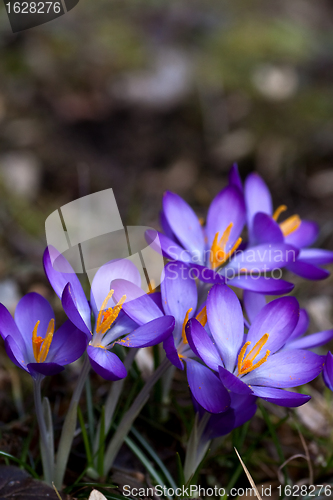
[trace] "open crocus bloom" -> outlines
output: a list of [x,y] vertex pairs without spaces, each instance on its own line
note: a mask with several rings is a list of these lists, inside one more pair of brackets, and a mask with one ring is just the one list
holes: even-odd
[[[88,344],[87,351],[91,365],[95,371],[105,379],[114,381],[126,377],[127,373],[125,366],[118,356],[110,350],[117,343],[127,347],[148,347],[159,343],[167,338],[171,333],[174,327],[174,318],[167,316],[138,327],[138,323],[131,320],[122,310],[123,303],[126,297],[121,297],[115,306],[110,302],[114,291],[109,289],[111,281],[120,277],[124,277],[134,283],[140,284],[141,280],[139,272],[134,264],[126,259],[111,261],[102,266],[97,272],[92,282],[90,298],[90,307],[80,282],[67,260],[56,249],[48,247],[44,254],[44,268],[51,285],[61,300],[64,310],[69,318],[80,330],[86,334]],[[52,264],[51,257],[56,260],[57,266],[61,268],[62,272],[56,270]],[[94,321],[90,318],[93,312]]]
[[162,318],[167,314],[174,318],[175,324],[172,336],[166,338],[163,344],[167,357],[177,368],[184,369],[183,363],[186,363],[188,383],[193,396],[199,403],[203,407],[209,412],[218,413],[226,410],[229,406],[230,398],[228,393],[217,376],[208,368],[194,359],[196,357],[189,345],[185,333],[185,326],[189,318],[195,318],[202,328],[206,325],[207,319],[205,306],[198,309],[198,294],[195,281],[191,278],[188,266],[181,262],[169,262],[165,267],[161,283],[161,294],[147,294],[139,287],[133,283],[120,279],[113,281],[111,285],[114,290],[114,297],[117,302],[126,294],[126,299],[123,305],[123,309],[131,319],[140,325]]
[[[206,226],[203,228],[191,207],[177,194],[170,192],[166,192],[163,199],[163,210],[161,214],[161,223],[165,234],[158,233],[163,254],[170,259],[184,262],[191,268],[193,277],[197,277],[202,281],[210,283],[226,283],[244,289],[248,289],[267,294],[280,294],[292,291],[293,285],[282,280],[259,275],[285,266],[293,259],[298,250],[283,241],[275,243],[265,243],[243,249],[241,234],[246,220],[246,212],[243,194],[238,187],[231,185],[221,191],[213,200],[208,210]],[[154,241],[154,235],[152,231],[147,231],[147,240]]]
[[30,373],[33,377],[49,375],[53,375],[62,371],[66,365],[75,361],[82,355],[86,348],[87,342],[86,336],[68,320],[56,331],[54,331],[55,320],[52,308],[47,300],[37,293],[29,293],[20,300],[15,311],[15,321],[4,305],[0,304],[0,333],[5,342],[6,351],[11,360],[18,366]]
[[283,390],[284,388],[295,387],[306,383],[314,379],[322,370],[324,361],[323,357],[303,349],[283,349],[297,325],[299,314],[299,308],[297,300],[293,297],[285,297],[274,300],[262,308],[254,320],[247,334],[244,335],[244,320],[239,300],[233,291],[224,285],[215,285],[209,292],[207,302],[207,317],[211,335],[194,319],[189,320],[186,329],[187,338],[192,349],[211,369],[219,373],[220,378],[227,389],[238,394],[252,394],[279,405],[292,407],[300,405],[308,401],[309,396]]
[[297,215],[293,215],[279,223],[282,213],[288,208],[283,204],[273,212],[273,208],[271,195],[267,186],[260,176],[254,172],[247,177],[245,184],[245,196],[249,234],[251,244],[258,245],[270,243],[274,245],[285,243],[291,245],[298,250],[294,260],[288,262],[287,269],[301,277],[313,280],[325,279],[330,273],[319,266],[333,262],[333,252],[325,250],[313,248],[306,248],[313,244],[318,236],[319,230],[317,226],[314,222],[303,220]]
[[[333,339],[333,329],[323,331],[308,335],[305,335],[308,329],[310,320],[307,311],[304,309],[300,309],[299,319],[295,328],[289,337],[283,349],[312,349],[324,345],[328,342]],[[250,323],[252,323],[261,310],[266,304],[265,296],[263,295],[248,291],[245,291],[243,297],[244,306]]]

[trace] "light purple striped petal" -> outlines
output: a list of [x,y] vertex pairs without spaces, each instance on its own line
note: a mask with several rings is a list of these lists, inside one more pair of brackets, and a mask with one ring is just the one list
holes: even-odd
[[191,348],[196,355],[201,358],[204,363],[210,368],[215,371],[218,371],[218,367],[222,364],[221,358],[213,342],[202,325],[197,320],[193,318],[187,323],[186,328],[186,333],[187,339]]
[[333,262],[333,252],[328,250],[321,249],[315,248],[306,248],[301,250],[297,258],[308,263],[320,265],[328,264]]
[[115,342],[126,347],[146,347],[156,345],[165,340],[168,336],[172,334],[175,325],[175,321],[173,316],[164,316],[153,320],[141,326],[132,332],[121,339],[120,339]]
[[295,392],[291,392],[280,389],[268,387],[263,387],[253,386],[252,388],[255,395],[269,402],[285,407],[298,407],[304,404],[309,401],[311,397],[303,394],[299,394]]
[[127,371],[124,365],[117,355],[111,352],[104,348],[99,347],[95,347],[88,345],[87,352],[89,357],[90,363],[94,371],[104,379],[114,381],[122,379],[126,377]]
[[311,245],[315,242],[317,238],[319,233],[319,229],[318,225],[314,222],[305,220],[302,220],[300,225],[297,230],[293,232],[289,235],[285,237],[285,242],[292,245],[298,247],[296,248],[301,248],[306,247]]
[[192,254],[197,253],[201,258],[202,263],[202,257],[205,246],[203,231],[197,216],[192,209],[181,197],[174,193],[168,191],[164,194],[163,201],[163,210],[171,229],[177,238],[186,249]]
[[270,336],[263,348],[263,353],[269,350],[273,353],[279,350],[287,341],[297,324],[299,316],[299,305],[295,297],[283,297],[274,300],[266,305],[255,318],[247,335],[247,341],[251,341],[251,345],[247,348],[248,352],[266,333]]
[[312,348],[324,345],[333,339],[333,329],[324,331],[308,335],[294,340],[290,342],[288,342],[287,347],[289,349],[312,349]]
[[61,299],[63,308],[66,314],[73,324],[80,330],[86,334],[90,341],[91,335],[91,328],[90,317],[89,319],[89,323],[87,324],[84,319],[81,315],[79,310],[77,306],[77,299],[74,291],[70,282],[65,287]]
[[281,242],[280,244],[264,244],[253,247],[241,252],[237,251],[231,261],[226,265],[225,274],[228,278],[230,272],[235,271],[239,274],[244,268],[245,270],[259,273],[281,268],[290,263],[294,263],[296,260],[299,252],[296,248]]
[[216,285],[208,292],[207,305],[207,318],[210,330],[214,339],[217,348],[227,369],[231,371],[233,370],[238,352],[242,344],[244,331],[244,324],[243,315],[240,303],[235,293],[227,285]]
[[251,325],[254,319],[260,311],[266,304],[265,295],[247,290],[244,290],[243,297],[243,303],[248,317]]
[[193,396],[202,407],[207,411],[213,413],[220,413],[227,410],[230,404],[230,397],[227,391],[219,379],[210,369],[194,360],[187,358],[186,361],[188,383]]
[[253,218],[257,212],[262,212],[272,216],[273,211],[272,198],[269,190],[267,186],[261,177],[256,173],[252,173],[246,178],[244,190],[247,214],[248,220],[248,224],[250,232],[252,231]]
[[289,342],[299,337],[304,334],[307,330],[309,326],[310,320],[309,316],[306,310],[304,309],[300,309],[299,319],[297,324],[294,330],[290,336],[288,340],[288,344],[290,343]]
[[269,277],[257,275],[243,275],[230,279],[226,280],[228,284],[235,287],[267,295],[281,295],[289,293],[293,290],[294,284],[281,279],[276,279],[272,277]]

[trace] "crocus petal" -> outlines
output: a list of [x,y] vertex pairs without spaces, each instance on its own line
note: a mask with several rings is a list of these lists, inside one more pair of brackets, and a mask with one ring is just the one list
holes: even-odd
[[37,332],[38,335],[44,338],[50,321],[54,318],[54,313],[52,307],[46,299],[37,293],[32,292],[25,295],[19,302],[15,311],[15,321],[19,329],[26,346],[28,358],[31,362],[35,359],[33,354],[32,341],[32,334],[37,321],[40,321]]
[[239,174],[238,165],[235,163],[234,163],[229,172],[228,176],[229,184],[238,188],[241,193],[243,192],[243,188],[242,181]]
[[[164,233],[170,240],[175,241],[176,238],[173,232],[163,211],[162,209],[159,214],[159,216],[160,224]],[[178,244],[179,244],[178,240],[177,243]]]
[[27,371],[28,371],[26,364],[27,360],[25,358],[24,354],[17,343],[16,342],[9,334],[5,339],[5,346],[6,352],[8,356],[15,365]]
[[253,219],[253,223],[252,230],[253,240],[256,244],[275,243],[284,243],[284,237],[278,223],[269,215],[265,213],[261,212],[257,212]]
[[138,328],[131,333],[116,342],[117,343],[126,347],[146,347],[156,345],[172,334],[175,325],[175,321],[173,316],[163,316],[163,317],[155,319]]
[[287,269],[297,275],[303,278],[311,280],[319,280],[326,279],[330,273],[326,270],[304,261],[298,260],[288,264]]
[[174,337],[171,335],[164,340],[163,345],[164,351],[165,349],[166,356],[173,365],[179,369],[183,370],[184,366],[182,362],[179,357],[177,349],[175,345]]
[[273,211],[272,200],[270,192],[267,186],[260,176],[256,173],[252,173],[246,178],[244,190],[246,206],[248,217],[248,222],[249,230],[252,231],[252,225],[254,216],[258,212],[262,212],[271,215]]
[[285,238],[285,242],[297,247],[297,248],[301,248],[306,247],[311,245],[315,242],[317,238],[319,233],[319,229],[318,225],[314,222],[305,220],[302,220],[300,225],[297,230],[293,232]]
[[43,363],[29,363],[27,366],[28,370],[33,377],[37,375],[35,374],[40,374],[46,376],[52,376],[57,374],[63,371],[64,367],[56,363],[49,362],[45,362]]
[[235,293],[227,285],[216,285],[208,292],[207,307],[207,317],[209,326],[216,345],[227,369],[232,371],[233,370],[237,355],[243,341],[244,327],[243,315],[240,303]]
[[213,413],[219,413],[227,410],[230,404],[230,397],[227,391],[219,379],[210,369],[194,360],[187,358],[186,361],[188,383],[193,396],[202,407],[207,411]]
[[241,233],[245,223],[246,215],[245,205],[243,196],[239,190],[233,186],[226,186],[213,200],[209,208],[207,218],[206,229],[208,240],[208,245],[210,249],[216,233],[219,233],[220,239],[230,223],[233,223],[229,238],[225,248],[226,253],[230,250]]
[[[173,240],[161,233],[153,230],[147,230],[145,234],[146,240],[149,245],[157,252],[162,254],[163,256],[172,260],[177,260],[186,263],[190,263],[192,258],[189,252],[186,250]],[[156,233],[158,234],[159,241],[158,245],[155,243]]]
[[193,318],[187,323],[186,328],[186,336],[190,346],[194,353],[203,360],[203,361],[207,366],[215,371],[218,371],[218,366],[222,364],[221,358],[213,342],[202,325],[197,320]]
[[310,320],[309,316],[306,310],[304,309],[300,309],[300,312],[298,322],[294,330],[288,339],[288,343],[304,334],[307,330],[309,326]]
[[252,386],[264,386],[282,388],[293,387],[308,383],[319,375],[323,368],[324,358],[310,351],[299,349],[287,349],[267,357],[267,361],[251,372],[242,377],[243,382]]
[[255,318],[247,335],[247,340],[251,342],[251,346],[248,347],[248,351],[266,334],[270,335],[262,350],[264,353],[268,350],[273,353],[279,350],[287,341],[297,324],[299,315],[299,308],[298,301],[293,297],[283,297],[274,300],[266,305]]
[[68,317],[75,326],[87,335],[87,336],[90,341],[91,333],[91,327],[90,320],[88,324],[87,324],[84,319],[81,315],[77,307],[77,303],[75,294],[73,289],[71,283],[68,283],[65,287],[61,299],[63,308]]
[[253,247],[241,252],[237,252],[230,262],[227,263],[224,269],[224,271],[227,278],[232,272],[233,276],[235,271],[239,273],[245,270],[259,273],[282,268],[288,264],[296,261],[299,252],[296,248],[281,242],[280,244],[264,244]]
[[255,395],[269,402],[271,402],[284,407],[298,407],[304,404],[309,401],[311,397],[303,394],[299,394],[294,392],[285,391],[282,389],[273,388],[269,387],[263,387],[253,386],[252,388]]
[[117,355],[111,352],[104,348],[96,347],[89,345],[87,351],[91,365],[95,372],[102,377],[107,380],[116,381],[125,378],[127,374],[127,371],[124,365]]
[[312,348],[324,345],[333,339],[333,330],[328,330],[316,333],[299,338],[287,343],[288,349],[312,349]]
[[260,311],[266,304],[266,300],[264,295],[254,292],[247,290],[245,290],[243,294],[243,301],[246,312],[251,324],[254,320],[254,319]]
[[114,291],[113,299],[117,304],[123,296],[126,296],[126,300],[123,304],[123,309],[128,316],[139,325],[142,325],[152,320],[163,316],[163,313],[151,297],[135,284],[125,280],[118,279],[113,281],[111,286]]
[[47,358],[47,363],[52,362],[61,365],[66,365],[79,359],[84,352],[87,346],[87,338],[86,334],[80,331],[76,326],[72,324],[70,320],[67,320],[54,334]]
[[232,392],[242,395],[248,395],[252,394],[252,389],[235,375],[219,365],[219,376],[221,381],[226,388]]
[[225,282],[225,277],[220,274],[219,272],[208,268],[206,266],[202,266],[198,264],[191,263],[190,265],[192,278],[197,279],[205,283],[217,283],[224,284]]
[[162,302],[164,310],[166,314],[174,316],[176,323],[175,335],[177,340],[180,337],[185,316],[188,310],[193,309],[189,314],[189,318],[194,315],[197,307],[198,294],[196,284],[190,273],[190,269],[183,263],[179,262],[169,262],[165,267],[161,284]]
[[333,357],[331,352],[330,351],[327,353],[323,372],[323,378],[326,385],[332,392],[333,390]]
[[313,248],[301,249],[297,259],[310,263],[319,265],[328,264],[333,262],[333,252],[328,250]]
[[[77,308],[86,325],[90,324],[90,317],[91,313],[90,308],[81,284],[73,269],[65,257],[61,254],[52,246],[48,246],[44,252],[43,261],[45,273],[52,287],[57,295],[61,299],[65,287],[67,283],[71,283],[72,289],[77,301]],[[55,265],[55,269],[52,264],[52,260]],[[57,268],[62,270],[57,272]]]
[[164,194],[163,201],[163,210],[171,229],[183,246],[192,254],[197,254],[198,256],[202,256],[205,247],[203,231],[197,216],[192,209],[181,197],[174,193],[168,191]]
[[10,313],[3,304],[0,304],[0,333],[4,341],[9,334],[13,338],[23,353],[26,352],[25,343],[19,330],[13,318]]
[[206,441],[222,436],[229,434],[235,427],[235,411],[230,408],[226,411],[218,414],[212,414],[206,426],[204,433],[203,439]]
[[268,295],[281,295],[289,293],[293,290],[294,284],[281,279],[276,279],[272,277],[261,276],[257,275],[242,275],[231,279],[228,279],[227,282],[229,285],[246,290]]
[[[90,296],[92,309],[96,318],[102,307],[103,302],[110,291],[110,286],[112,281],[120,278],[131,282],[135,284],[139,287],[141,286],[141,277],[137,268],[134,263],[127,259],[122,259],[118,260],[113,260],[100,267],[96,273],[91,284],[91,292]],[[106,307],[110,307],[109,303]]]

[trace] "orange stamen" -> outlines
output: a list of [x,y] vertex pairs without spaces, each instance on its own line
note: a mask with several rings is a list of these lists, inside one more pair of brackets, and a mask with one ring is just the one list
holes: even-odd
[[276,221],[277,221],[281,213],[287,210],[287,206],[285,205],[280,205],[274,212],[273,216],[271,217]]
[[301,218],[297,215],[293,215],[281,223],[279,225],[282,232],[285,237],[289,235],[298,229],[301,223]]
[[219,241],[219,232],[216,233],[211,247],[210,257],[210,261],[212,269],[215,269],[226,262],[239,246],[242,241],[242,238],[238,238],[236,242],[230,250],[226,254],[225,249],[228,242],[233,225],[232,221],[225,230]]
[[97,318],[96,327],[96,332],[100,334],[104,334],[111,326],[118,316],[122,308],[122,306],[126,299],[126,295],[124,295],[114,307],[106,309],[108,303],[114,292],[114,290],[110,290],[103,302]]
[[154,279],[151,279],[149,282],[148,286],[148,290],[147,294],[149,294],[153,293],[156,287],[156,284]]
[[47,329],[45,338],[37,336],[37,332],[40,321],[37,321],[33,330],[32,337],[32,342],[33,352],[36,362],[40,363],[45,361],[48,354],[53,337],[54,331],[54,320],[53,317],[50,321]]
[[190,308],[187,312],[185,316],[182,328],[182,339],[184,344],[188,344],[188,340],[187,340],[185,328],[187,323],[189,319],[189,315],[192,310],[192,308]]
[[244,356],[247,348],[251,343],[250,341],[246,342],[243,346],[239,354],[237,367],[238,369],[238,375],[236,376],[244,375],[254,370],[266,362],[271,351],[267,350],[265,356],[260,360],[257,363],[253,364],[254,359],[258,356],[270,336],[266,333],[255,345],[246,356],[244,360]]
[[207,313],[206,306],[197,314],[196,318],[204,328],[205,324],[206,326],[207,320]]

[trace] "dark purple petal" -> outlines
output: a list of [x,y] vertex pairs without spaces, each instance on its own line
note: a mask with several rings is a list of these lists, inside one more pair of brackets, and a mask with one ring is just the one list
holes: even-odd
[[87,335],[81,331],[68,320],[67,320],[54,334],[47,358],[47,363],[52,362],[61,365],[66,365],[79,359],[84,352],[87,346]]
[[[298,349],[286,349],[273,355],[269,355],[267,361],[257,368],[242,377],[242,381],[247,384],[253,386],[264,386],[282,388],[293,387],[308,383],[319,375],[323,368],[324,358],[310,351]],[[258,355],[259,360],[262,355]],[[256,358],[254,362],[258,362]]]
[[159,308],[163,314],[164,311],[162,301],[162,297],[161,292],[153,292],[148,295],[151,297],[151,298]]
[[290,342],[288,342],[287,347],[289,349],[312,349],[312,348],[324,345],[333,339],[333,329],[324,331],[305,336],[305,337],[298,338]]
[[90,317],[89,319],[89,323],[87,324],[84,319],[81,315],[79,310],[78,310],[76,297],[73,289],[71,284],[69,282],[65,287],[61,299],[63,308],[68,317],[71,321],[76,327],[87,335],[90,341],[91,335],[91,328]]
[[230,397],[227,391],[219,379],[210,369],[194,360],[186,358],[187,374],[188,383],[193,396],[202,407],[207,411],[213,413],[220,413],[227,410],[230,404]]
[[298,260],[304,261],[308,263],[320,265],[328,264],[333,262],[333,252],[328,250],[313,248],[307,248],[301,250],[298,256]]
[[[152,230],[147,230],[145,234],[146,239],[148,244],[157,252],[163,255],[163,256],[172,260],[177,260],[186,263],[190,263],[192,258],[188,251],[186,250],[177,243],[169,238],[163,234]],[[158,236],[158,245],[156,242],[156,232]]]
[[310,319],[308,314],[306,310],[304,309],[300,309],[300,312],[298,322],[294,330],[288,339],[288,343],[292,340],[293,340],[299,337],[304,334],[307,330],[309,326]]
[[128,281],[120,279],[112,281],[112,289],[114,289],[114,293],[113,298],[115,302],[119,302],[121,298],[125,295],[126,299],[122,307],[126,314],[139,325],[142,325],[152,320],[163,316],[163,313],[150,296],[151,295],[145,293],[140,287]]
[[303,278],[311,280],[319,280],[326,279],[330,273],[326,270],[309,263],[300,260],[296,260],[296,262],[288,263],[287,269],[297,275]]
[[241,193],[243,192],[243,188],[242,181],[239,174],[238,165],[235,163],[234,163],[229,172],[228,178],[229,182],[229,184],[238,188]]
[[273,353],[279,350],[287,341],[297,324],[299,316],[299,305],[295,297],[283,297],[274,300],[266,305],[255,318],[247,335],[247,341],[251,341],[251,345],[248,348],[249,351],[266,333],[269,337],[263,348],[264,353],[269,350]]
[[26,350],[25,343],[19,330],[15,322],[10,313],[3,304],[0,304],[0,333],[4,341],[9,334],[13,338],[21,351],[25,354]]
[[173,316],[164,316],[153,320],[141,326],[132,332],[116,342],[117,343],[126,347],[146,347],[156,345],[163,341],[170,335],[171,335],[174,329],[175,323]]
[[232,392],[242,395],[248,395],[252,394],[252,389],[235,375],[219,365],[219,376],[221,381],[226,388]]
[[224,269],[227,277],[234,271],[239,273],[246,269],[247,271],[259,273],[282,268],[288,264],[295,262],[299,252],[297,248],[286,244],[282,243],[280,244],[264,244],[249,248],[244,251],[237,251],[231,260]]
[[253,223],[252,230],[253,240],[256,244],[275,243],[284,243],[284,237],[278,223],[269,215],[265,213],[261,212],[257,212],[253,219]]
[[174,337],[171,335],[165,339],[163,343],[163,347],[166,353],[166,356],[173,365],[182,370],[184,369],[184,365],[179,357],[178,352],[175,345]]
[[254,216],[258,212],[262,212],[272,216],[273,210],[272,201],[270,192],[267,186],[260,176],[256,173],[252,173],[246,178],[244,190],[245,196],[246,207],[248,216],[248,222],[249,230],[252,231],[252,224]]
[[319,229],[318,225],[314,222],[305,220],[302,220],[300,225],[296,231],[285,237],[285,242],[297,247],[297,248],[301,248],[306,247],[311,245],[315,242],[317,238],[319,233]]
[[[118,260],[113,260],[101,266],[95,275],[91,284],[91,291],[90,296],[92,309],[96,318],[102,307],[103,302],[110,291],[111,282],[116,279],[123,279],[132,282],[140,287],[141,285],[141,278],[140,273],[134,263],[127,259],[122,259]],[[113,304],[109,302],[106,307],[112,306]]]
[[104,379],[114,381],[122,379],[126,377],[127,371],[124,365],[117,355],[104,348],[98,347],[94,347],[89,344],[87,351],[91,365],[94,371]]
[[332,392],[333,390],[333,357],[331,352],[330,351],[327,353],[323,372],[323,378],[326,385]]
[[26,366],[27,360],[24,353],[22,351],[14,339],[9,334],[5,339],[5,346],[6,352],[8,356],[15,365],[27,371],[28,371],[27,367]]
[[210,368],[218,372],[218,366],[222,364],[221,358],[213,342],[202,325],[197,320],[193,318],[187,323],[186,328],[186,333],[187,339],[191,348],[196,355],[201,358],[204,363]]
[[[77,301],[76,306],[86,325],[89,325],[91,311],[87,300],[80,282],[72,267],[63,255],[58,252],[54,247],[48,246],[44,252],[43,261],[45,273],[53,289],[60,299],[62,298],[63,291],[67,283],[71,283],[72,289]],[[56,270],[61,268],[61,271]]]
[[37,362],[33,363],[29,363],[27,366],[28,370],[32,376],[36,376],[36,374],[40,374],[46,376],[52,376],[57,374],[63,371],[64,367],[56,363],[49,362],[39,363],[35,363]]
[[190,266],[191,270],[190,275],[193,279],[197,279],[205,283],[217,283],[224,284],[225,282],[225,277],[220,274],[219,273],[219,272],[208,268],[208,267],[197,264],[191,263]]
[[164,194],[163,201],[163,210],[169,225],[174,234],[185,248],[191,252],[191,254],[196,253],[200,256],[202,256],[205,247],[203,231],[197,216],[192,209],[181,197],[174,193],[168,191]]
[[217,348],[227,369],[231,371],[233,370],[237,355],[243,341],[244,327],[244,322],[243,315],[240,303],[235,293],[227,285],[216,285],[208,292],[207,307],[207,318],[209,326]]
[[202,438],[205,442],[215,438],[229,434],[235,427],[235,420],[236,412],[230,408],[226,411],[218,414],[212,414],[207,424]]
[[213,200],[209,208],[207,218],[206,229],[208,240],[208,247],[211,248],[216,233],[219,233],[219,237],[220,239],[230,223],[233,223],[229,239],[225,248],[226,253],[230,250],[240,235],[244,226],[246,219],[246,213],[244,199],[242,193],[235,186],[226,186]]
[[253,386],[252,388],[255,395],[269,402],[274,403],[280,406],[287,407],[298,407],[304,404],[309,401],[312,397],[306,395],[275,388]]
[[246,289],[243,294],[243,301],[246,312],[251,324],[254,320],[254,319],[260,311],[266,304],[266,300],[264,295],[259,293],[253,292]]
[[190,274],[190,270],[184,263],[178,262],[169,262],[165,267],[161,284],[162,302],[165,313],[166,314],[174,316],[176,323],[176,328],[175,335],[177,340],[181,334],[182,327],[187,311],[192,310],[189,314],[190,319],[196,312],[198,296],[196,283]]
[[45,337],[48,326],[51,319],[54,319],[54,313],[52,307],[46,299],[37,293],[32,292],[24,296],[19,302],[15,311],[15,321],[25,343],[27,352],[28,359],[32,361],[34,360],[32,345],[32,334],[37,321],[40,321],[37,332],[37,334],[43,338]]
[[260,276],[252,275],[248,275],[239,276],[227,280],[228,285],[234,286],[238,288],[255,292],[262,294],[271,295],[281,295],[289,293],[293,290],[294,284],[281,279],[277,279],[272,277]]

